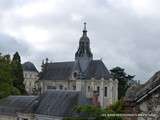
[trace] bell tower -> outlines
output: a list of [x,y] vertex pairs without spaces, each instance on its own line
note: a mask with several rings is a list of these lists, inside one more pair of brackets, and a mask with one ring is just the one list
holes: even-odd
[[82,73],[85,72],[85,71],[87,68],[90,62],[93,58],[93,55],[90,48],[90,41],[87,35],[86,22],[84,24],[83,33],[80,39],[79,43],[79,47],[75,55],[75,61],[79,63],[80,67]]

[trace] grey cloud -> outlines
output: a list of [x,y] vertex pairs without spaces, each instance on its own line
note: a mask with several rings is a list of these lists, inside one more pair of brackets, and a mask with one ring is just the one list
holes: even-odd
[[28,43],[26,43],[22,41],[23,42],[17,42],[19,41],[15,39],[15,38],[5,34],[1,33],[0,34],[0,52],[3,54],[12,54],[16,52],[17,50],[22,56],[26,56],[29,55],[29,45],[26,44]]
[[[44,28],[50,31],[52,37],[50,38],[49,42],[49,46],[43,46],[47,48],[42,51],[37,51],[32,48],[29,49],[31,50],[27,56],[24,55],[24,60],[28,60],[33,61],[40,69],[41,60],[47,57],[54,61],[59,61],[74,60],[74,54],[78,46],[78,42],[80,35],[81,37],[82,23],[85,21],[87,21],[88,34],[90,38],[91,42],[91,48],[93,52],[96,59],[100,59],[102,57],[106,65],[110,69],[116,66],[121,66],[125,68],[129,73],[137,75],[135,79],[145,80],[149,79],[152,74],[160,69],[159,55],[160,51],[160,35],[159,33],[160,29],[160,25],[159,21],[160,17],[160,13],[156,12],[159,14],[148,16],[143,16],[137,15],[134,11],[129,8],[121,7],[123,6],[116,7],[107,0],[91,0],[83,2],[70,0],[66,4],[62,4],[56,14],[51,13],[29,18],[17,17],[13,18],[13,22],[15,27],[27,26],[29,25]],[[8,43],[2,43],[4,44],[1,51],[5,51],[7,50],[11,52],[15,49],[11,48],[8,48],[9,44],[13,44],[13,40],[8,40]],[[82,19],[78,21],[74,21],[70,18],[72,14],[77,14],[82,16]],[[24,51],[25,46],[22,46],[26,43],[21,43],[20,51]]]

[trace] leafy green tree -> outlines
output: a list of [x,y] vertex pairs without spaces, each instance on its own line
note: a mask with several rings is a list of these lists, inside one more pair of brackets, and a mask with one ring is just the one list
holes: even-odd
[[123,102],[121,101],[119,101],[114,104],[104,109],[93,105],[84,105],[80,106],[82,105],[76,107],[75,110],[78,114],[82,114],[84,116],[82,117],[83,116],[79,117],[72,117],[62,119],[64,120],[123,120],[122,117],[116,116],[108,116],[108,114],[118,114],[123,113],[124,108],[123,106]]
[[116,67],[110,70],[111,72],[111,74],[113,78],[118,80],[119,84],[118,82],[118,98],[120,99],[125,96],[125,94],[129,86],[128,82],[129,84],[129,81],[134,80],[132,79],[136,76],[129,75],[124,71],[126,70],[120,67]]
[[0,99],[7,96],[13,94],[11,95],[19,94],[19,90],[13,86],[13,77],[14,77],[11,72],[12,68],[11,63],[10,55],[5,55],[3,56],[0,52]]
[[23,71],[20,57],[18,52],[17,52],[13,55],[12,64],[12,73],[14,77],[13,80],[14,78],[13,82],[13,86],[17,88],[20,92],[22,94],[26,94],[25,87],[23,83],[24,79],[23,75]]

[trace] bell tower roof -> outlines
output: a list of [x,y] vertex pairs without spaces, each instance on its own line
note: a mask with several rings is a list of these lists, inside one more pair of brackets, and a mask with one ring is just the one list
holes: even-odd
[[87,32],[87,28],[86,27],[87,23],[85,22],[84,21],[84,26],[83,33],[86,32]]
[[87,35],[87,33],[86,22],[84,22],[83,34],[82,35],[79,42],[79,46],[78,50],[75,55],[76,58],[81,57],[87,56],[88,57],[92,58],[93,56],[90,49],[90,41]]

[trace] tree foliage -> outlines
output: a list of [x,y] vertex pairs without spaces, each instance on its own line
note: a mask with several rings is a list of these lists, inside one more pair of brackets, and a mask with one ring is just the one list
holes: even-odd
[[127,74],[125,71],[126,70],[120,67],[116,67],[110,70],[111,71],[111,75],[112,75],[114,79],[117,79],[119,83],[118,84],[118,98],[120,99],[125,96],[125,94],[129,86],[129,81],[133,80],[133,79],[135,76]]
[[[19,75],[14,74],[18,71],[15,72],[14,70],[19,69],[21,69],[20,73],[23,77],[23,70],[20,68],[16,68],[20,66],[21,68],[21,65],[20,64],[16,65],[15,64],[13,65],[14,62],[11,59],[10,55],[2,55],[0,52],[0,99],[9,95],[17,95],[21,94],[21,92],[18,86],[17,85],[13,85],[15,84],[14,81]],[[20,57],[19,55],[19,60],[17,60],[17,62],[20,63]]]
[[123,103],[121,100],[112,105],[104,109],[93,105],[83,105],[78,106],[74,109],[76,112],[77,113],[81,116],[79,117],[74,117],[64,118],[64,120],[123,120],[122,117],[116,116],[107,116],[110,114],[118,114],[123,113],[124,107],[123,108]]
[[13,80],[13,86],[19,89],[19,90],[21,94],[26,94],[25,87],[23,83],[24,79],[23,74],[23,69],[21,64],[21,60],[18,52],[17,52],[13,55],[12,64],[12,73],[14,77]]

